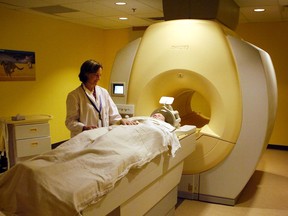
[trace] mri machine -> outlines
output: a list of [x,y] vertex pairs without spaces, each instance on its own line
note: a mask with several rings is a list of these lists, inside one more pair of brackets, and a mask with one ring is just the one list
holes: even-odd
[[[111,76],[111,95],[123,115],[146,117],[155,112],[170,113],[173,124],[181,145],[174,158],[168,154],[160,154],[139,169],[132,169],[116,183],[112,190],[96,202],[84,203],[78,213],[82,215],[146,215],[173,215],[178,196],[186,198],[225,204],[234,205],[239,195],[255,170],[258,161],[267,145],[273,126],[276,112],[277,96],[276,80],[271,59],[266,52],[242,40],[233,32],[215,21],[189,20],[168,21],[152,25],[146,31],[143,37],[130,43],[117,54]],[[26,203],[26,193],[17,193],[17,189],[23,190],[23,177],[20,182],[14,175],[18,168],[22,174],[21,162],[3,176],[1,196],[13,193],[24,195],[23,202],[19,199],[14,200],[23,212],[20,204]],[[37,180],[42,178],[33,178],[30,171],[35,169],[54,177],[48,169],[40,170],[41,164],[45,166],[47,161],[41,156],[34,158],[35,166],[33,160],[27,161],[28,179]],[[91,142],[91,136],[96,136],[95,131],[89,131],[67,141],[66,146],[77,143],[83,148],[83,141]],[[66,191],[72,198],[65,207],[78,203],[75,194],[83,198],[91,194],[90,190],[78,193],[78,188],[74,188]],[[38,200],[55,216],[57,209],[54,202],[43,202],[43,198]],[[14,179],[19,187],[5,187],[9,176]],[[52,156],[59,151],[62,155],[62,148],[47,152],[47,156]],[[33,208],[43,211],[38,205],[24,205],[26,209]],[[57,203],[58,215],[63,215],[60,210],[63,206]],[[10,198],[6,202],[11,207]],[[31,200],[38,197],[31,195]],[[155,144],[160,141],[152,139]],[[164,105],[159,106],[158,100]],[[44,178],[45,186],[48,179]],[[163,137],[169,137],[170,133]],[[70,172],[74,175],[78,172]],[[54,190],[61,194],[60,190]]]
[[[147,29],[142,37],[130,43],[117,54],[111,74],[111,96],[121,111],[137,116],[142,115],[149,116],[151,112],[159,107],[158,102],[162,95],[174,97],[173,109],[178,110],[183,123],[197,126],[196,149],[185,160],[181,180],[178,186],[178,196],[185,198],[230,205],[234,205],[242,190],[252,175],[263,152],[266,148],[273,128],[277,105],[277,90],[276,79],[272,62],[269,55],[261,49],[243,40],[232,31],[216,21],[184,19],[163,22],[152,25]],[[123,89],[119,91],[115,89]]]

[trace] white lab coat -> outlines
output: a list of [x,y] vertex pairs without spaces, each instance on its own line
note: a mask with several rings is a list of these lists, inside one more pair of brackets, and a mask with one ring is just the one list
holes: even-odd
[[[68,94],[66,102],[66,119],[65,124],[67,128],[71,131],[71,137],[72,137],[82,132],[83,126],[92,126],[105,127],[114,124],[122,118],[118,111],[117,107],[111,98],[107,90],[99,86],[96,86],[96,101],[93,96],[92,92],[91,92],[83,86],[85,90],[85,93],[81,85],[74,90]],[[97,111],[91,103],[92,101],[101,112],[102,121],[99,120],[99,115]],[[87,94],[91,101],[86,96]]]

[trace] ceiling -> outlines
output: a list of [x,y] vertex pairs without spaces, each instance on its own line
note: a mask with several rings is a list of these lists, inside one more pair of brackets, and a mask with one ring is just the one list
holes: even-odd
[[[117,0],[0,0],[0,7],[5,7],[16,11],[41,14],[41,15],[66,21],[95,27],[103,29],[113,29],[148,26],[154,23],[163,21],[163,17],[162,0],[118,0],[128,4],[121,6],[116,5]],[[288,0],[234,0],[240,7],[239,23],[252,22],[265,22],[288,21]],[[266,12],[253,12],[254,9],[259,7],[264,8]],[[119,20],[119,17],[127,17],[127,20]]]

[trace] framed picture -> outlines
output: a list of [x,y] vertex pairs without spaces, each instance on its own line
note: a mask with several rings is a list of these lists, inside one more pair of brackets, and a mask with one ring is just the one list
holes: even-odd
[[6,50],[0,49],[0,81],[31,81],[35,80],[35,52],[26,51]]

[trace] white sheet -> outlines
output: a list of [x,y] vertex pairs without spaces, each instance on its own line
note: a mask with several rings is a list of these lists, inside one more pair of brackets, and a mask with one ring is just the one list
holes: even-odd
[[139,125],[133,126],[116,126],[88,131],[81,133],[63,144],[54,150],[48,152],[33,159],[16,165],[10,170],[0,176],[0,211],[8,215],[35,215],[39,216],[43,215],[47,216],[66,215],[80,215],[80,211],[99,200],[114,187],[115,183],[124,176],[132,168],[139,168],[150,161],[158,155],[170,149],[172,156],[180,146],[180,144],[175,134],[170,132],[168,124],[161,122],[157,120],[148,118],[143,120]]

